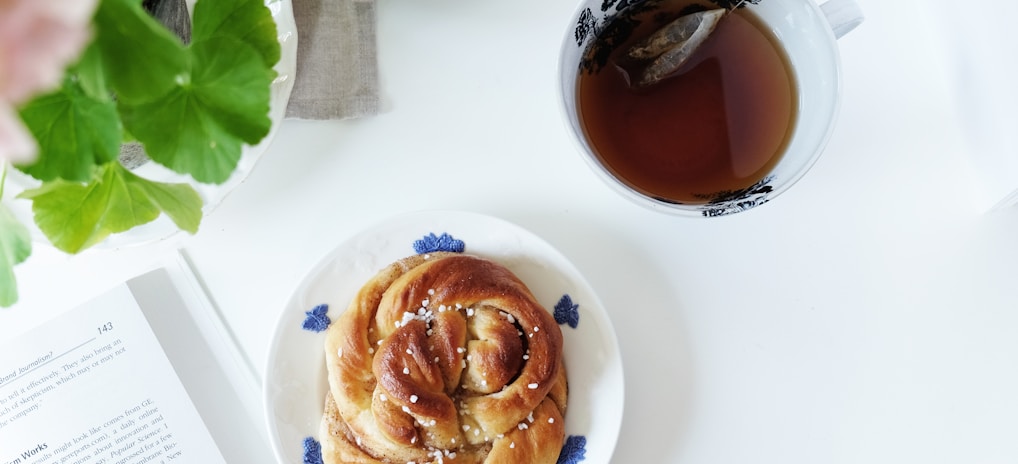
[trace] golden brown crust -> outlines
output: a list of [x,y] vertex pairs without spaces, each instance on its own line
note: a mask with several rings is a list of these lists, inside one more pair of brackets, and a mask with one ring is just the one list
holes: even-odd
[[567,389],[562,357],[562,334],[552,316],[538,303],[524,283],[503,266],[482,258],[452,253],[437,253],[407,257],[385,268],[362,287],[348,308],[328,329],[325,346],[330,388],[321,433],[324,464],[343,463],[554,463],[562,446]]

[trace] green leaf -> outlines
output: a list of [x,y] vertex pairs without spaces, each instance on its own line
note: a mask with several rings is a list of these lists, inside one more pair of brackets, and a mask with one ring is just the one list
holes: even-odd
[[140,103],[151,100],[165,94],[174,87],[187,69],[187,55],[183,43],[171,32],[145,12],[138,0],[102,0],[94,19],[97,35],[96,39],[101,53],[106,76],[120,101]]
[[[231,134],[252,145],[258,143],[268,134],[272,124],[269,114],[272,82],[276,73],[256,60],[257,54],[251,47],[232,39],[224,37],[193,43],[191,47],[194,63],[192,75],[194,96]],[[228,49],[229,54],[221,52]]]
[[21,117],[39,144],[41,156],[31,165],[17,167],[23,171],[40,180],[46,181],[59,178],[74,181],[88,181],[95,165],[102,164],[117,158],[121,139],[121,128],[116,108],[111,100],[102,101],[89,96],[75,80],[66,79],[61,89],[56,92],[39,97],[31,101],[20,111]]
[[150,181],[127,171],[121,171],[127,184],[143,193],[149,202],[168,216],[175,224],[179,228],[192,234],[197,233],[202,217],[202,200],[195,190],[188,184],[169,184]]
[[255,145],[269,133],[272,122],[269,117],[270,93],[274,72],[265,66],[260,55],[251,46],[231,37],[217,37],[192,43],[188,50],[191,64],[186,78],[161,98],[140,104],[121,102],[120,113],[126,129],[145,146],[145,150],[153,160],[175,171],[188,174],[202,183],[223,183],[230,177],[240,159],[242,142]]
[[14,304],[18,298],[17,285],[14,270],[14,266],[26,260],[31,253],[31,241],[29,232],[25,226],[18,221],[5,205],[0,204],[0,307],[8,307]]
[[93,41],[83,52],[78,62],[69,72],[74,75],[85,94],[94,99],[100,101],[109,101],[111,97],[109,86],[105,72],[103,67],[101,51],[97,42]]
[[193,188],[185,184],[162,184],[141,178],[129,172],[118,163],[112,162],[97,169],[91,182],[83,184],[58,180],[49,182],[38,188],[23,192],[18,197],[32,199],[36,223],[54,246],[68,253],[76,253],[101,241],[113,233],[119,233],[155,220],[161,212],[166,213],[180,228],[193,234],[197,231],[201,216],[202,201]]
[[83,51],[77,62],[68,71],[78,83],[86,95],[95,99],[103,101],[111,99],[109,84],[103,66],[102,55],[101,50],[97,41],[92,41]]
[[254,47],[262,57],[267,67],[272,67],[280,60],[281,52],[276,23],[269,8],[264,5],[264,0],[200,0],[195,5],[192,39],[198,41],[219,37],[233,37]]

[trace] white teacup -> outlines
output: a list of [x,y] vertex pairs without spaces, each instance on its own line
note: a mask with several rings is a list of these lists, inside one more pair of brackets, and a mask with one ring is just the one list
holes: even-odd
[[[629,199],[658,211],[690,216],[715,217],[744,211],[766,203],[790,187],[806,173],[819,157],[832,133],[838,111],[841,88],[840,57],[836,40],[863,22],[863,15],[854,0],[831,0],[819,6],[812,0],[755,0],[744,3],[771,32],[785,52],[796,85],[797,105],[793,131],[779,160],[764,178],[750,187],[730,195],[720,195],[706,202],[686,202],[665,200],[642,193],[618,178],[601,162],[584,133],[577,106],[577,84],[583,56],[603,25],[626,8],[645,3],[639,0],[582,0],[570,23],[560,54],[559,72],[563,110],[568,124],[588,163],[608,184]],[[699,0],[700,5],[709,6],[718,4],[710,0]]]

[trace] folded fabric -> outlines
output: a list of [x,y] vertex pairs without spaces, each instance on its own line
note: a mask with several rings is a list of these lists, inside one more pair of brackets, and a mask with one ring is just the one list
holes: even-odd
[[298,33],[297,64],[294,85],[286,112],[286,118],[318,120],[354,118],[377,114],[379,105],[376,47],[376,17],[374,0],[292,0],[292,8]]

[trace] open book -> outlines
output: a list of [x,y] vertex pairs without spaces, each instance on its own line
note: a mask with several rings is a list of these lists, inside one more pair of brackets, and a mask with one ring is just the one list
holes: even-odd
[[271,454],[261,412],[258,382],[227,334],[185,261],[181,259],[135,278],[21,336],[0,345],[0,464],[61,464],[272,463]]

